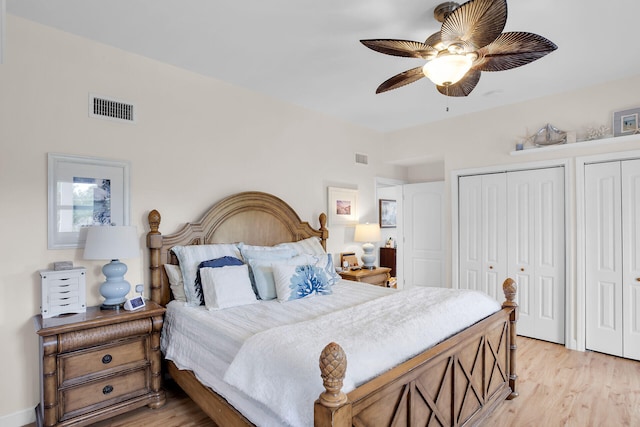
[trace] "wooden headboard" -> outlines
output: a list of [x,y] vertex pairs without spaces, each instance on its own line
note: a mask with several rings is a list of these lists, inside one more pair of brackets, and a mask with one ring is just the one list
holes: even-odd
[[314,236],[320,238],[322,246],[326,249],[326,240],[328,236],[326,225],[326,216],[323,212],[319,217],[320,229],[314,229],[306,222],[301,221],[298,215],[287,203],[275,196],[261,192],[243,192],[225,198],[212,206],[199,221],[186,224],[174,234],[162,235],[159,230],[161,215],[157,210],[152,210],[148,216],[150,230],[147,236],[147,244],[150,254],[151,281],[150,285],[151,299],[164,307],[171,299],[170,287],[163,265],[166,263],[177,264],[177,260],[170,250],[173,246],[184,245],[243,242],[247,244],[269,246],[280,243],[300,240]]

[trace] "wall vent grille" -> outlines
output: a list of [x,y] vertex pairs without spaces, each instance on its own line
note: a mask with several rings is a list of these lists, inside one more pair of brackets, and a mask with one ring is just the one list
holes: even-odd
[[368,155],[359,153],[356,153],[355,156],[355,162],[358,164],[368,165]]
[[96,95],[90,93],[89,98],[89,117],[99,118],[123,122],[135,123],[135,110],[134,105],[123,101]]

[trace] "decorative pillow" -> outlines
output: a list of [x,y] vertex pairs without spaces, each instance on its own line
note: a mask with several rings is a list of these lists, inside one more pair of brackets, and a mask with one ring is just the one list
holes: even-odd
[[294,300],[317,295],[327,295],[332,293],[331,285],[327,276],[322,268],[312,265],[299,265],[273,264],[273,271],[278,301],[282,302]]
[[254,293],[249,279],[248,268],[246,264],[241,265],[218,267],[217,268],[207,267],[200,269],[206,308],[210,310],[217,310],[237,306],[251,304],[258,302]]
[[181,270],[179,266],[170,264],[164,264],[165,271],[167,275],[169,282],[171,291],[175,300],[183,302],[186,302],[186,298],[184,288],[184,284]]
[[187,304],[194,306],[200,305],[201,301],[196,295],[195,282],[199,264],[204,261],[227,256],[239,258],[241,257],[238,247],[234,244],[213,244],[211,245],[198,245],[174,246],[172,250],[178,259],[182,273]]
[[322,269],[323,269],[331,286],[342,278],[337,273],[334,266],[332,254],[328,254],[324,253],[319,255],[311,255],[307,254],[299,255],[290,259],[287,263],[296,265],[307,264],[313,265]]
[[275,247],[286,247],[294,249],[297,253],[299,255],[303,254],[320,255],[326,254],[326,252],[322,246],[318,237],[311,237],[295,242],[291,242],[281,243]]
[[196,295],[200,298],[200,305],[205,305],[205,301],[202,289],[200,272],[202,268],[206,267],[217,268],[227,266],[233,266],[244,265],[243,261],[235,257],[227,256],[201,262],[198,266],[198,272],[196,273],[195,286],[195,291]]
[[290,259],[297,254],[294,249],[283,247],[273,247],[257,246],[241,245],[240,248],[243,257],[250,267],[250,276],[254,290],[259,298],[263,300],[268,300],[276,298],[276,294],[275,285],[273,277],[272,264]]

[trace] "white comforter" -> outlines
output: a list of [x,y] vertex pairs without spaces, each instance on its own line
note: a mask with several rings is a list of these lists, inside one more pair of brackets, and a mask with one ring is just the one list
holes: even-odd
[[276,327],[257,333],[245,341],[224,375],[224,380],[276,412],[284,421],[293,426],[313,426],[313,403],[323,390],[317,359],[325,345],[332,341],[339,343],[347,354],[348,365],[343,391],[348,392],[363,383],[500,309],[500,305],[485,294],[474,291],[433,288],[419,288],[399,292],[307,321]]

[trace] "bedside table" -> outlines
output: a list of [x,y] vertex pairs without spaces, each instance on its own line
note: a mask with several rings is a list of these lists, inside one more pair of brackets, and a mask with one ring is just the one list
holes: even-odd
[[366,269],[343,271],[338,273],[343,279],[353,281],[363,282],[379,286],[386,287],[387,281],[390,277],[390,273],[391,269],[386,267],[378,267],[371,270]]
[[40,403],[36,409],[37,426],[84,426],[148,404],[152,408],[157,408],[165,404],[165,395],[161,387],[161,368],[160,337],[165,309],[152,301],[146,301],[145,307],[136,311],[112,310],[102,310],[98,307],[90,307],[83,313],[43,319],[41,315],[34,316],[34,321],[40,344]]

